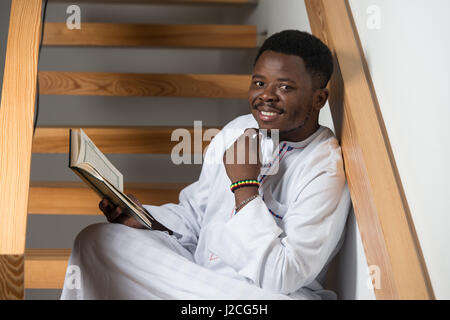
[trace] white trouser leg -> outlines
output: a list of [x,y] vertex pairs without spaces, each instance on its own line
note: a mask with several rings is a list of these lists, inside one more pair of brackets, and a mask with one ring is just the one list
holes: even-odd
[[73,273],[67,273],[61,299],[290,299],[284,295],[267,292],[242,280],[233,279],[196,264],[193,260],[192,254],[177,242],[175,238],[163,232],[130,228],[119,224],[103,223],[89,226],[80,232],[75,241],[69,264],[68,270],[78,269],[81,275],[80,285],[77,290]]

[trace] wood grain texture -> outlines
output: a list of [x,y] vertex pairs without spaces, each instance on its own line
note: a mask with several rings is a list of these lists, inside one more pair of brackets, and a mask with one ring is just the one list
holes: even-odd
[[257,33],[256,26],[246,25],[211,25],[189,24],[123,24],[101,23],[91,23],[83,22],[80,29],[68,29],[66,23],[46,22],[43,43],[44,45],[59,46],[95,46],[148,47],[169,47],[192,48],[256,48],[257,44]]
[[188,74],[147,74],[125,73],[87,72],[66,72],[40,71],[38,75],[40,90],[40,94],[47,95],[70,95],[93,96],[151,96],[184,97],[223,98],[243,99],[247,99],[251,78],[249,75]]
[[[160,127],[83,127],[82,129],[103,153],[108,154],[170,154],[175,146],[185,140],[176,138],[176,141],[171,141],[172,133],[176,130],[187,130],[186,132],[193,138],[185,141],[187,145],[190,141],[191,152],[196,151],[193,140],[194,134],[194,128]],[[68,153],[69,149],[69,127],[39,127],[36,130],[33,142],[32,153]],[[205,140],[202,145],[203,151],[210,142]],[[203,127],[203,131],[209,129],[209,127]]]
[[381,287],[374,290],[377,299],[433,299],[434,295],[402,187],[378,103],[349,5],[347,0],[305,0],[312,31],[328,45],[335,56],[336,71],[330,84],[330,105],[336,130],[340,137],[348,183],[363,244],[369,266],[374,265],[380,268]]
[[30,289],[61,289],[63,286],[69,258],[71,250],[69,249],[27,249],[25,252],[25,288]]
[[23,268],[21,267],[25,244],[28,196],[30,174],[31,152],[34,108],[36,88],[38,48],[40,36],[40,30],[41,0],[12,0],[3,82],[0,112],[0,253],[1,259],[0,266],[0,298],[23,298]]
[[[85,183],[79,182],[32,182],[30,187],[28,213],[31,214],[60,214],[83,215],[103,215],[98,206],[100,199]],[[187,184],[171,183],[173,184],[163,183],[126,183],[123,190],[126,194],[130,193],[136,196],[143,204],[160,205],[167,203],[178,203],[178,195],[181,190]]]
[[13,299],[24,299],[24,255],[0,255],[0,300]]

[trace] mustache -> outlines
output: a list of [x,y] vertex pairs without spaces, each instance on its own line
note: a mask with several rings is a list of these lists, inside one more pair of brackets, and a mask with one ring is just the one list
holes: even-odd
[[283,110],[277,107],[276,106],[276,105],[268,103],[262,102],[260,103],[254,103],[253,106],[254,109],[258,109],[260,107],[265,105],[266,106],[272,109],[274,109],[280,112],[281,114],[283,111]]

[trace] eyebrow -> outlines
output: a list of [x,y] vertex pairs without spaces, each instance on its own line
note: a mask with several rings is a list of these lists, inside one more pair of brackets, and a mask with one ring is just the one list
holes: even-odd
[[[289,78],[279,78],[276,80],[280,81],[291,82],[295,84],[296,84],[296,81],[293,80]],[[266,78],[263,75],[255,74],[252,76],[252,80],[254,78]]]

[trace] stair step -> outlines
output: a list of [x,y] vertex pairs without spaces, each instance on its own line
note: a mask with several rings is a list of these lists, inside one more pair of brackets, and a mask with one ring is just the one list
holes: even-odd
[[71,249],[25,249],[25,264],[24,268],[25,274],[24,276],[26,289],[62,289]]
[[151,96],[184,97],[220,98],[247,99],[248,89],[251,79],[251,75],[203,74],[149,74],[127,73],[87,72],[71,72],[42,71],[38,72],[40,94],[47,95],[68,95],[91,96]]
[[148,47],[221,48],[257,48],[257,28],[253,25],[236,25],[182,24],[123,24],[101,23],[83,23],[81,29],[68,29],[66,23],[54,22],[46,22],[43,40],[43,45],[60,46],[121,46]]
[[[177,141],[171,141],[171,136],[173,131],[181,128],[173,127],[81,127],[101,151],[105,154],[170,154],[174,146],[184,141],[181,138]],[[71,127],[38,127],[33,138],[32,153],[68,153],[69,149],[69,130]],[[186,128],[189,132],[191,137],[191,152],[194,152],[194,127]],[[209,143],[209,141],[203,141],[202,151]],[[203,127],[202,129],[206,131],[210,127]]]
[[[100,215],[102,214],[98,207],[100,199],[87,185],[81,182],[40,182],[32,181],[30,187],[28,205],[28,214],[56,214],[79,215]],[[124,192],[134,194],[143,204],[161,205],[167,203],[178,203],[179,191],[188,184],[174,183],[126,183],[124,187]]]

